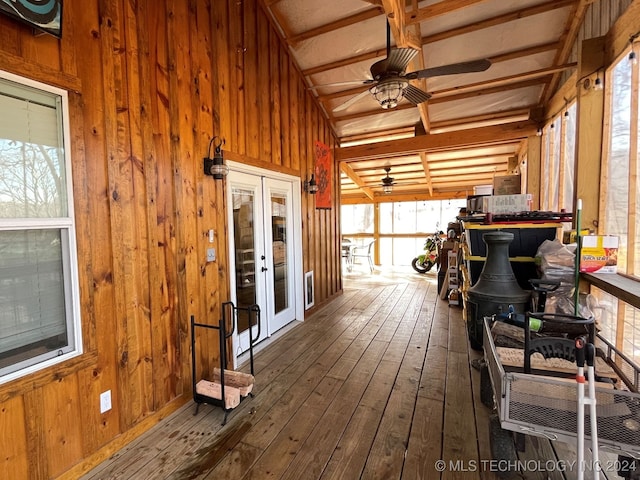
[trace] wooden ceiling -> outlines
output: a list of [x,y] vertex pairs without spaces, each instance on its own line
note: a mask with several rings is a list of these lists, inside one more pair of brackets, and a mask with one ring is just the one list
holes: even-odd
[[[279,27],[302,74],[330,120],[341,146],[335,153],[341,167],[341,196],[343,203],[439,198],[460,198],[472,194],[475,186],[491,184],[494,176],[510,172],[526,145],[526,140],[541,126],[543,106],[549,101],[561,83],[576,68],[575,39],[591,0],[262,0]],[[372,85],[326,85],[371,79],[370,65],[386,57],[386,27],[388,21],[394,47],[411,47],[419,51],[407,68],[408,72],[460,62],[488,59],[492,66],[485,71],[433,77],[410,82],[431,95],[429,100],[416,106],[404,100],[393,110],[383,110],[370,93],[345,109],[333,110]],[[381,182],[387,166],[395,182],[391,195],[383,193]]]

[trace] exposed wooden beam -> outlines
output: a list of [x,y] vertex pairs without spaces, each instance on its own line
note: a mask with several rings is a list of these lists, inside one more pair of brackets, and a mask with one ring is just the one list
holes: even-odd
[[362,191],[368,198],[372,200],[374,196],[373,192],[356,173],[349,164],[345,163],[340,165],[341,171],[345,173]]
[[488,58],[492,64],[508,61],[549,51],[556,50],[560,47],[560,43],[556,41],[516,50],[493,56]]
[[353,204],[398,202],[436,200],[448,200],[453,199],[466,198],[473,187],[466,189],[460,189],[458,188],[445,191],[435,191],[431,196],[428,191],[418,192],[399,193],[395,192],[390,194],[378,193],[375,195],[373,201],[369,200],[364,194],[353,194],[341,196],[341,204],[346,205]]
[[326,94],[318,95],[317,99],[321,102],[325,102],[332,99],[354,95],[356,95],[370,88],[370,85],[362,85],[356,87],[345,90],[338,91]]
[[443,0],[439,2],[422,8],[407,15],[406,24],[409,25],[420,23],[420,22],[453,12],[458,10],[488,0]]
[[534,122],[525,121],[502,125],[491,126],[446,133],[426,135],[410,138],[349,147],[337,148],[335,152],[336,158],[339,162],[370,159],[382,159],[394,156],[417,154],[423,151],[427,152],[487,143],[500,142],[525,138],[536,133],[538,127]]
[[530,109],[535,107],[537,105],[533,105],[530,107],[521,109],[507,110],[494,113],[462,117],[436,122],[432,122],[432,131],[447,128],[454,128],[462,125],[495,121],[501,123],[510,118],[529,116],[530,114]]
[[430,167],[428,159],[426,152],[420,152],[420,157],[422,165],[424,170],[424,174],[427,181],[427,185],[429,190],[430,195],[433,195],[433,188]]
[[380,107],[378,107],[372,110],[368,110],[364,112],[360,112],[333,118],[333,121],[337,122],[350,120],[362,118],[369,116],[384,114],[389,114],[396,111],[400,111],[414,108],[416,107],[412,104],[406,102],[391,110],[385,110]]
[[377,7],[343,18],[331,23],[323,25],[290,37],[286,40],[293,48],[300,42],[316,36],[324,34],[352,25],[384,14],[383,8]]
[[509,154],[504,154],[480,156],[462,159],[442,161],[430,161],[431,172],[433,178],[453,175],[457,172],[466,171],[473,169],[479,169],[482,171],[493,171],[499,165],[507,165],[509,158],[513,157],[513,153]]
[[[430,132],[430,119],[427,104],[424,102],[417,105],[423,127],[426,133]],[[420,45],[420,50],[409,65],[410,67],[407,71],[418,71],[425,68],[424,54]],[[428,92],[427,79],[421,79],[412,82],[416,87]],[[413,32],[417,38],[421,38],[421,31],[420,24],[416,24],[408,28],[413,29]]]
[[351,57],[310,68],[302,71],[303,76],[315,75],[315,74],[350,65],[367,60],[380,59],[386,56],[386,48],[382,49],[379,49],[364,53]]
[[406,29],[405,18],[406,13],[405,9],[404,0],[382,0],[382,4],[390,26],[393,37],[396,41],[396,45],[401,48],[411,47],[417,49],[421,48],[421,38],[411,34],[411,32]]
[[339,143],[345,143],[363,141],[375,139],[383,137],[397,136],[406,136],[411,135],[412,137],[415,132],[415,127],[411,126],[412,127],[403,127],[392,129],[385,129],[380,131],[370,132],[354,135],[346,136],[339,139]]
[[542,85],[544,82],[539,79],[532,79],[516,82],[510,84],[492,87],[488,87],[483,89],[452,94],[445,96],[437,96],[435,93],[429,101],[430,104],[435,104],[459,100],[469,98],[497,93],[506,91],[535,86]]
[[421,38],[423,44],[436,42],[456,36],[476,31],[528,17],[544,13],[574,4],[578,0],[553,0],[548,2],[514,11],[509,13],[500,15],[470,24],[448,30]]
[[[558,51],[554,60],[554,64],[558,64],[566,62],[570,55],[581,25],[582,25],[588,7],[594,0],[579,0],[570,14],[564,31],[560,39],[561,47]],[[553,95],[557,88],[560,80],[560,74],[556,73],[546,87],[542,97],[543,99],[543,105],[547,103]]]

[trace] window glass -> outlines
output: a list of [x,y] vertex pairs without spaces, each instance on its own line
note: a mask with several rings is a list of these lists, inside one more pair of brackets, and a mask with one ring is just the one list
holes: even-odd
[[358,205],[343,205],[341,209],[341,223],[343,235],[346,235],[360,233],[373,233],[374,211],[372,204],[362,204]]
[[576,137],[576,103],[574,102],[565,112],[563,124],[564,146],[563,159],[564,169],[564,178],[561,193],[562,200],[559,203],[560,208],[572,213],[573,209],[575,159]]
[[553,118],[543,129],[541,169],[541,176],[547,180],[541,184],[540,208],[543,210],[556,211],[564,210],[573,211],[576,127],[575,117],[576,113],[576,105],[574,101],[570,106]]
[[550,160],[550,188],[549,209],[552,211],[559,211],[560,181],[560,171],[562,147],[562,126],[561,117],[559,116],[553,121],[550,133],[553,137],[552,139],[553,149]]
[[[417,201],[407,202],[385,203],[378,204],[379,212],[379,232],[381,236],[379,240],[380,265],[408,266],[413,258],[422,252],[425,241],[425,235],[429,235],[439,229],[446,233],[448,223],[454,221],[461,208],[466,206],[466,199],[450,200]],[[373,233],[373,205],[343,205],[341,210],[342,236],[348,238],[353,234]],[[372,238],[359,236],[355,242],[360,244]],[[369,230],[356,230],[357,225],[366,225]],[[358,216],[365,215],[365,219]]]
[[627,273],[627,245],[629,198],[629,178],[631,109],[631,63],[624,58],[611,71],[611,111],[608,155],[606,161],[606,186],[604,193],[606,207],[602,213],[603,218],[601,232],[610,235],[617,235],[619,239],[618,264],[618,272]]
[[386,234],[393,233],[394,229],[393,213],[394,205],[396,204],[390,203],[380,203],[379,206],[379,228],[381,233]]
[[63,115],[66,111],[66,93],[6,73],[0,72],[0,224],[0,382],[4,382],[80,353],[79,336],[79,314],[74,225],[69,180],[69,163],[65,151]]

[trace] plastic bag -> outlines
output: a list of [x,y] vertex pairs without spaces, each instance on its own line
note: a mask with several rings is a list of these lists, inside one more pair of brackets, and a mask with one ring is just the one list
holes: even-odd
[[547,293],[545,311],[547,313],[559,313],[572,315],[575,311],[573,294],[575,286],[575,245],[566,245],[557,240],[545,240],[539,247],[536,254],[536,261],[540,267],[542,279],[558,281],[559,285],[557,289]]

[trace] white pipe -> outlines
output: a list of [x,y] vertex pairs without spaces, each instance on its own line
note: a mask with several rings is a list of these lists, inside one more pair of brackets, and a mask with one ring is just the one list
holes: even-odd
[[601,469],[599,459],[598,444],[597,421],[595,385],[595,381],[594,366],[589,364],[587,371],[588,372],[589,390],[589,397],[588,402],[590,406],[591,443],[594,474],[594,479],[600,478],[600,473]]
[[577,475],[577,480],[584,480],[584,472],[585,468],[584,457],[584,368],[579,365],[576,379],[577,383],[577,389],[578,393],[577,400],[577,464],[578,468]]

